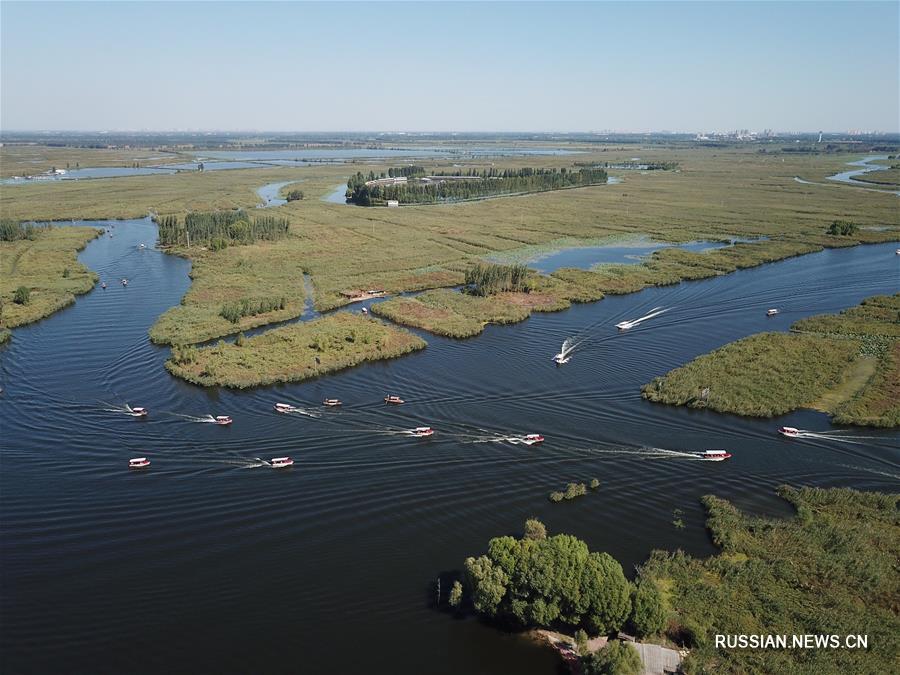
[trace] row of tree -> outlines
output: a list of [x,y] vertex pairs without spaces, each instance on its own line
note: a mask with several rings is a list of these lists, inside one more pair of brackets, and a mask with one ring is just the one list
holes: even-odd
[[521,264],[505,265],[478,263],[466,270],[465,279],[467,290],[471,295],[485,296],[508,291],[520,292],[529,290],[528,278],[529,272],[527,267]]
[[[421,204],[464,200],[504,194],[535,192],[606,183],[608,174],[603,168],[587,167],[578,170],[534,168],[512,169],[473,169],[431,174],[436,180],[420,179],[396,185],[370,184],[377,179],[373,171],[367,177],[359,172],[348,180],[346,201],[365,206],[383,205],[392,199],[402,204]],[[449,180],[439,180],[443,175]]]
[[395,168],[389,168],[387,174],[388,177],[407,177],[424,176],[426,173],[424,166],[412,165],[408,166]]
[[287,303],[286,298],[282,296],[283,297],[252,299],[245,298],[238,301],[226,303],[222,308],[220,312],[221,317],[233,323],[237,323],[243,317],[256,315],[284,309]]
[[235,244],[249,244],[261,240],[275,240],[286,236],[289,230],[289,223],[288,219],[269,216],[254,218],[250,218],[243,209],[234,211],[192,212],[186,215],[183,222],[175,215],[154,218],[159,228],[159,242],[163,245],[206,245],[218,248]]

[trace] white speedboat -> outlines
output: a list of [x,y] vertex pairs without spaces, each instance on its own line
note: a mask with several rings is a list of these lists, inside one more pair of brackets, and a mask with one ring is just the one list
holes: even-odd
[[272,468],[284,468],[292,466],[295,462],[289,457],[281,457],[277,458],[273,458],[269,463]]
[[129,459],[129,469],[136,469],[145,468],[150,466],[150,462],[148,458],[144,457],[137,458]]
[[778,430],[779,433],[787,437],[798,437],[801,431],[796,428],[790,427],[780,427]]
[[327,398],[323,401],[323,405],[327,407],[338,407],[342,405],[342,401],[338,399],[334,398]]
[[557,365],[561,365],[569,362],[571,357],[565,356],[561,353],[556,355],[552,359]]
[[275,411],[281,413],[287,413],[295,411],[296,407],[292,405],[288,404],[280,403],[276,403],[274,407]]
[[389,395],[384,398],[384,402],[388,404],[398,405],[404,403],[404,400],[398,396],[394,395]]
[[430,427],[417,427],[410,432],[417,437],[426,437],[434,435],[434,430]]
[[642,322],[668,311],[668,310],[661,307],[655,307],[646,315],[636,319],[623,321],[616,324],[616,327],[620,330],[626,330],[638,325]]
[[767,310],[766,315],[769,316],[773,316],[779,314],[779,310],[776,308],[772,308]]
[[732,454],[724,450],[707,450],[699,454],[702,461],[723,461],[732,457]]
[[129,408],[129,414],[135,417],[143,417],[147,416],[149,411],[145,408],[141,407],[135,407],[133,408]]
[[215,423],[218,425],[228,425],[232,424],[233,419],[229,416],[222,415],[215,417]]
[[527,445],[532,445],[536,444],[543,443],[545,439],[542,435],[538,434],[528,434],[522,437],[521,442]]

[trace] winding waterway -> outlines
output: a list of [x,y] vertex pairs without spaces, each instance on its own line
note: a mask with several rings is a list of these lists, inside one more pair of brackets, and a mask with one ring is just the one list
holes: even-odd
[[[482,552],[490,536],[519,532],[526,517],[539,516],[553,532],[571,532],[615,556],[629,573],[654,547],[712,554],[698,497],[712,492],[758,514],[790,515],[773,491],[781,483],[897,490],[900,482],[900,438],[895,431],[855,430],[856,441],[782,438],[773,432],[781,423],[808,429],[831,429],[826,416],[806,410],[766,421],[649,404],[639,397],[639,385],[712,348],[761,330],[785,330],[798,317],[852,306],[867,296],[900,288],[900,259],[893,244],[830,250],[724,276],[611,298],[504,327],[489,327],[481,337],[459,342],[430,336],[423,352],[301,384],[242,392],[196,388],[169,377],[162,365],[169,351],[149,344],[146,329],[188,289],[189,262],[154,251],[155,228],[148,220],[111,222],[115,236],[96,239],[80,256],[108,282],[45,321],[15,331],[13,342],[0,352],[2,455],[0,666],[4,672],[266,672],[512,673],[549,675],[557,671],[553,654],[473,620],[456,620],[432,608],[436,575],[459,568],[466,556]],[[550,504],[547,494],[573,480],[600,479],[600,491],[569,503]],[[671,311],[621,335],[612,326],[662,304]],[[566,336],[586,338],[566,367],[555,368],[550,360]],[[722,464],[697,462],[681,452],[727,447],[735,456]],[[548,442],[533,448],[490,439],[512,433],[541,432]],[[292,455],[297,464],[284,472],[267,469],[253,458]],[[320,417],[275,414],[275,401],[306,405]],[[389,432],[428,423],[438,431],[427,441]],[[226,428],[189,420],[208,414],[230,414],[235,424]],[[145,421],[115,411],[126,403],[151,409]],[[128,472],[127,459],[147,455],[153,463],[145,472]],[[403,395],[407,404],[386,410],[380,399],[388,392]],[[325,397],[340,397],[346,405],[336,411],[316,405]],[[672,527],[674,508],[683,509],[686,529]],[[764,317],[769,306],[783,310],[777,317]]]

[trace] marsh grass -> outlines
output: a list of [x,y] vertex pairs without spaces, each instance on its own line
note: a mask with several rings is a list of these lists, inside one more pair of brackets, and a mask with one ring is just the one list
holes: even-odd
[[202,348],[188,347],[176,349],[165,365],[169,372],[190,382],[204,386],[220,386],[240,389],[271,384],[300,381],[347,368],[368,361],[392,358],[424,348],[426,344],[422,339],[404,330],[388,326],[375,319],[365,318],[344,311],[323,318],[274,329],[254,337],[244,338],[241,345],[221,343],[215,346]]

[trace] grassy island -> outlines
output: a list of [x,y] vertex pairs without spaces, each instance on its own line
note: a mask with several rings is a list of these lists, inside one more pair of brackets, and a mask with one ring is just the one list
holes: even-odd
[[190,382],[205,386],[221,386],[233,388],[246,388],[271,384],[300,381],[344,369],[364,362],[391,358],[424,348],[427,343],[407,331],[388,326],[377,320],[342,312],[327,317],[274,329],[254,337],[240,338],[233,344],[221,343],[212,347],[176,346],[166,365],[169,372]]
[[[895,563],[900,556],[900,495],[858,492],[853,490],[781,487],[778,493],[796,507],[796,516],[782,520],[743,515],[727,501],[709,495],[702,499],[708,515],[707,525],[720,554],[699,560],[682,553],[655,552],[636,571],[634,583],[625,580],[621,566],[606,553],[590,552],[585,543],[569,535],[547,536],[546,529],[539,521],[528,521],[523,538],[499,537],[489,541],[487,554],[468,558],[447,599],[456,612],[472,611],[502,626],[584,630],[594,635],[613,635],[622,628],[644,640],[691,651],[682,666],[686,673],[893,673],[900,644],[900,584]],[[715,635],[798,635],[866,636],[868,646],[803,649],[788,644],[786,648],[746,649],[716,646]],[[584,636],[575,639],[589,672],[602,651],[591,655]]]
[[97,282],[97,275],[77,261],[77,253],[90,241],[100,235],[100,230],[89,227],[39,227],[22,225],[14,222],[4,221],[0,241],[0,328],[13,328],[39,320],[75,302],[75,296],[89,292]]
[[669,404],[709,408],[717,411],[764,417],[783,414],[801,407],[816,408],[832,414],[837,423],[892,427],[900,425],[900,294],[868,298],[860,305],[836,315],[820,315],[794,322],[791,333],[761,333],[729,344],[655,379],[641,389],[645,399]]

